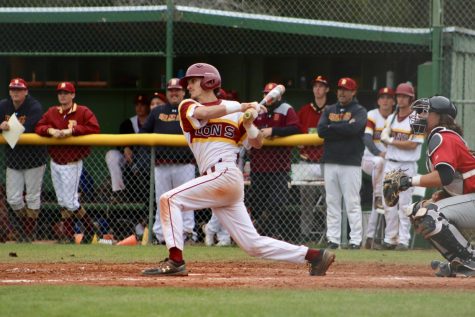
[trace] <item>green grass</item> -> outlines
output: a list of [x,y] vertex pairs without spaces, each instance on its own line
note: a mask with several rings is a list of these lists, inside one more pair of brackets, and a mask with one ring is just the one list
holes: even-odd
[[[353,290],[320,289],[313,290],[273,289],[227,289],[159,288],[84,286],[21,285],[23,286],[0,286],[0,317],[37,316],[89,316],[93,317],[122,316],[132,317],[159,316],[191,316],[195,317],[216,316],[323,316],[327,317],[340,316],[348,317],[359,316],[369,317],[392,316],[402,317],[473,316],[475,309],[475,292],[450,288],[446,290],[407,290],[403,289],[375,290]],[[152,246],[124,247],[101,245],[56,245],[4,244],[0,247],[0,263],[15,263],[98,262],[111,263],[151,262],[160,260],[167,255],[166,248],[162,246]],[[336,250],[338,262],[371,262],[427,265],[432,259],[441,257],[434,251],[428,250],[401,252],[360,251]],[[187,261],[201,261],[205,262],[238,260],[259,261],[250,257],[237,247],[229,248],[211,248],[200,246],[185,247],[185,253]],[[18,257],[10,257],[9,252],[15,252]]]
[[298,291],[286,290],[177,289],[66,286],[16,286],[12,287],[0,287],[0,316],[57,316],[124,317],[169,316],[285,316],[343,316],[347,317],[360,316],[370,317],[393,316],[401,317],[472,316],[475,309],[475,294],[458,291],[444,292],[435,291],[428,293],[417,291],[393,290],[364,291],[310,290]]
[[[37,262],[104,262],[108,263],[141,262],[153,262],[164,259],[168,253],[165,246],[145,246],[127,247],[104,245],[66,245],[54,244],[50,245],[40,244],[0,244],[0,263]],[[413,264],[426,264],[435,258],[441,258],[435,250],[419,250],[404,252],[359,250],[361,251],[336,250],[337,261],[371,262]],[[186,246],[184,251],[185,259],[189,261],[210,261],[257,260],[249,256],[238,247],[218,248],[210,248],[199,245],[197,246]],[[10,257],[11,252],[16,253],[17,257]]]

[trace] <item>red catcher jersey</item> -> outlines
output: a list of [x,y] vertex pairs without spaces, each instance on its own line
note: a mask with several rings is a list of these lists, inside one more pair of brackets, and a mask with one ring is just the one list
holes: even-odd
[[450,166],[455,172],[455,177],[456,177],[452,183],[444,187],[449,193],[457,195],[471,193],[475,193],[475,175],[467,178],[463,182],[463,188],[459,188],[462,183],[462,174],[475,169],[475,157],[471,152],[463,138],[455,132],[447,129],[443,129],[437,132],[441,137],[442,141],[438,147],[429,154],[429,167],[432,172],[438,165],[443,164]]

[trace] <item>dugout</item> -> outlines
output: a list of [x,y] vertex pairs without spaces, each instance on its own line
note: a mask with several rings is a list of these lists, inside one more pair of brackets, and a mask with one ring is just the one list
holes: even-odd
[[[364,14],[334,15],[330,20],[307,1],[300,1],[300,6],[288,8],[282,0],[269,3],[270,11],[257,5],[239,8],[205,2],[198,6],[181,6],[179,1],[173,1],[177,6],[155,5],[84,7],[0,8],[0,28],[5,37],[0,46],[0,62],[6,71],[0,76],[0,91],[6,94],[9,77],[20,76],[31,82],[31,92],[47,106],[55,102],[54,82],[70,79],[78,84],[77,99],[92,108],[99,118],[105,133],[114,133],[122,119],[132,114],[133,94],[163,90],[167,77],[181,76],[190,64],[199,61],[211,62],[221,70],[224,88],[235,90],[242,101],[260,99],[262,88],[266,82],[273,81],[285,84],[287,88],[285,99],[298,108],[311,98],[311,79],[318,74],[329,76],[332,86],[332,100],[337,79],[344,76],[355,77],[360,87],[358,95],[362,104],[369,108],[373,108],[377,89],[385,85],[395,86],[400,82],[408,80],[416,84],[418,79],[417,66],[431,59],[430,32],[417,17],[426,16],[427,1],[422,1],[410,16],[384,20],[370,10]],[[329,9],[342,9],[345,5],[341,2],[334,4],[327,3]]]
[[242,101],[260,99],[262,88],[267,81],[284,83],[288,89],[284,98],[297,108],[312,98],[311,79],[319,73],[331,78],[332,90],[330,98],[334,100],[335,83],[340,76],[355,77],[360,87],[357,98],[369,109],[374,106],[377,88],[387,85],[395,87],[400,82],[409,80],[416,85],[419,98],[438,92],[451,96],[460,108],[460,121],[465,129],[469,145],[475,146],[475,126],[469,124],[475,115],[475,88],[471,84],[475,76],[475,21],[473,4],[438,0],[398,1],[394,2],[368,1],[355,5],[345,0],[327,0],[323,1],[297,0],[288,5],[288,1],[274,0],[263,3],[256,1],[216,1],[146,0],[123,6],[124,1],[80,0],[69,2],[59,1],[5,1],[0,10],[0,31],[3,36],[0,46],[0,64],[5,71],[0,74],[0,96],[6,96],[9,78],[19,76],[30,82],[30,92],[47,107],[57,102],[54,90],[57,81],[70,80],[77,84],[77,101],[87,105],[97,114],[103,133],[117,133],[120,122],[133,114],[132,100],[135,94],[163,90],[167,78],[181,76],[189,65],[198,61],[209,62],[218,67],[222,75],[224,88],[235,90]]

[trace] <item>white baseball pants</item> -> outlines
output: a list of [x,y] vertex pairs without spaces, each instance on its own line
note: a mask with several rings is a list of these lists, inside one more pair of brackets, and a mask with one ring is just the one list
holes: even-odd
[[182,233],[183,225],[181,213],[186,210],[211,208],[213,212],[224,227],[230,234],[234,241],[250,255],[272,260],[280,260],[295,263],[305,263],[305,257],[308,250],[307,246],[298,246],[264,236],[260,236],[254,227],[243,201],[244,197],[244,185],[242,173],[233,162],[223,162],[215,165],[215,171],[194,179],[162,195],[160,199],[161,221],[166,244],[168,249],[175,247],[183,251],[184,246]]
[[342,198],[347,212],[350,228],[350,244],[360,245],[362,240],[362,213],[360,200],[360,190],[362,181],[361,166],[353,166],[334,164],[324,164],[324,175],[326,196],[327,212],[327,237],[329,241],[337,244],[341,243]]
[[[410,219],[405,214],[405,209],[412,203],[412,194],[414,189],[412,187],[407,190],[400,193],[399,196],[399,201],[397,205],[393,207],[389,207],[385,205],[384,198],[383,200],[383,204],[385,208],[385,215],[386,225],[384,242],[390,244],[395,245],[399,243],[408,246],[411,236],[410,232],[411,226]],[[385,173],[395,169],[402,169],[407,175],[412,176],[417,174],[417,162],[395,162],[387,160],[385,168]]]
[[[6,189],[7,201],[13,210],[19,210],[25,207],[25,201],[28,208],[35,210],[40,209],[41,201],[41,191],[46,165],[42,165],[35,168],[18,170],[9,168],[6,169]],[[25,200],[23,194],[26,188]]]
[[106,153],[105,160],[111,176],[112,191],[114,192],[124,190],[125,186],[123,178],[123,168],[126,162],[123,154],[118,150],[114,149],[110,150]]
[[[160,218],[160,199],[161,195],[195,178],[195,164],[168,164],[166,165],[162,165],[156,166],[154,170],[155,190],[155,194],[157,207],[156,211],[155,220],[153,227],[153,231],[158,241],[161,242],[165,240],[163,234]],[[182,212],[183,230],[183,234],[190,233],[192,234],[192,239],[197,240],[197,234],[194,230],[195,224],[194,210],[192,209]]]
[[377,224],[378,214],[375,209],[374,202],[374,198],[378,196],[382,197],[382,186],[384,173],[385,159],[379,156],[363,156],[362,163],[362,171],[371,176],[372,180],[373,192],[373,199],[372,210],[368,221],[366,235],[367,238],[373,238],[375,234],[376,226]]
[[50,163],[52,181],[59,205],[71,211],[76,211],[80,207],[78,189],[83,166],[83,161],[81,160],[64,165],[60,165],[51,160],[51,165]]
[[205,226],[205,230],[207,235],[211,235],[212,236],[216,235],[218,242],[230,242],[231,240],[230,236],[227,230],[221,225],[217,216],[213,213],[210,219],[206,225]]

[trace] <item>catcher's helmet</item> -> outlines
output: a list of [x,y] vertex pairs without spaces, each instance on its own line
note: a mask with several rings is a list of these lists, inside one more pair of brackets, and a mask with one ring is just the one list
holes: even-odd
[[455,119],[457,114],[457,109],[453,103],[447,98],[443,96],[434,96],[430,98],[429,99],[429,112],[435,112],[441,114],[446,114],[450,115],[453,119]]
[[221,78],[218,70],[213,66],[209,64],[203,63],[197,63],[192,65],[188,68],[186,73],[184,77],[180,79],[180,84],[184,87],[186,87],[189,78],[196,77],[201,77],[202,79],[200,85],[202,89],[209,90],[213,90],[221,87]]
[[446,114],[455,119],[457,113],[457,109],[453,103],[447,98],[443,96],[434,96],[430,98],[422,98],[417,100],[412,103],[411,108],[413,112],[410,117],[410,121],[411,127],[415,134],[421,134],[425,133],[426,128],[427,124],[427,116],[429,112],[434,112],[440,114]]
[[415,97],[414,89],[412,85],[408,83],[402,83],[398,85],[395,92],[396,95],[404,95],[413,98]]

